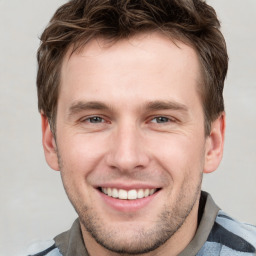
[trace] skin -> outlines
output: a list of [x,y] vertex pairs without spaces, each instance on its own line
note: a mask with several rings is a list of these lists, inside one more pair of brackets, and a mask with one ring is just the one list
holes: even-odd
[[[212,172],[217,168],[222,158],[225,123],[224,112],[212,124],[210,136],[205,137],[203,109],[198,91],[201,81],[200,64],[196,53],[191,47],[180,42],[173,42],[160,33],[142,34],[110,44],[103,39],[93,39],[80,51],[72,54],[68,52],[63,62],[61,77],[61,84],[58,101],[56,124],[56,142],[50,128],[47,118],[42,114],[43,143],[46,159],[52,169],[61,171],[62,180],[68,196],[79,215],[84,240],[90,255],[178,255],[190,242],[196,231],[199,199],[203,172]],[[122,209],[113,208],[97,188],[102,186],[128,189],[142,187],[158,188],[159,190],[146,204],[138,208],[124,204]]]

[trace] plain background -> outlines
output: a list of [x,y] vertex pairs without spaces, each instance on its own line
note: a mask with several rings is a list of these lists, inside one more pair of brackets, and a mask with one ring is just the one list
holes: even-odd
[[[38,38],[47,24],[57,7],[66,1],[60,0],[0,0],[0,139],[1,143],[0,150],[1,169],[0,174],[0,256],[20,255],[31,242],[38,240],[51,239],[57,234],[69,228],[76,215],[63,190],[59,173],[53,171],[46,165],[41,144],[40,118],[37,109],[36,87],[35,82],[37,66],[36,61],[36,51],[39,44]],[[255,187],[256,177],[256,87],[255,83],[256,67],[256,0],[212,0],[207,2],[215,7],[223,26],[222,30],[226,38],[230,59],[230,65],[224,93],[226,106],[227,120],[226,141],[223,161],[218,170],[212,174],[205,175],[203,188],[211,193],[218,205],[227,212],[239,220],[256,224],[256,191]]]

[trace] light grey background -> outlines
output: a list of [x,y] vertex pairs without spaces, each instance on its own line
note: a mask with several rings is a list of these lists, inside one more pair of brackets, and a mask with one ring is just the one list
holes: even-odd
[[[30,243],[36,240],[53,238],[57,234],[69,228],[76,215],[67,199],[61,183],[59,173],[52,170],[45,164],[41,143],[40,119],[37,109],[36,88],[35,84],[36,70],[36,51],[39,44],[38,38],[55,10],[60,5],[66,1],[60,0],[0,0],[0,139],[1,143],[0,150],[1,169],[0,174],[0,256],[20,255]],[[256,66],[256,0],[212,0],[208,2],[216,8],[223,26],[223,32],[226,37],[230,58],[230,66],[225,88],[225,94],[227,118],[226,144],[223,162],[217,172],[205,176],[203,187],[212,194],[219,206],[236,218],[256,225],[256,191],[255,187],[256,177],[256,88],[255,84]]]

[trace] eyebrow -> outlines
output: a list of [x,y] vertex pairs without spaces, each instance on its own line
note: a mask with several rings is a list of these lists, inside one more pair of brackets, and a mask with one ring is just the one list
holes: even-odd
[[188,107],[185,105],[184,104],[173,101],[154,101],[147,103],[146,108],[146,109],[150,111],[165,110],[178,110],[186,112],[188,112]]
[[74,102],[71,106],[68,111],[68,115],[69,117],[75,114],[77,114],[83,111],[88,110],[106,110],[110,109],[107,105],[101,102],[95,101],[86,102],[78,101],[79,102]]
[[[90,110],[104,110],[104,111],[113,109],[112,108],[112,107],[102,102],[96,101],[82,102],[84,101],[77,101],[72,104],[68,111],[68,116],[70,117],[83,111]],[[158,101],[151,101],[147,103],[145,107],[146,111],[170,110],[177,110],[185,112],[188,112],[188,109],[186,105],[173,101],[160,101],[156,100]]]

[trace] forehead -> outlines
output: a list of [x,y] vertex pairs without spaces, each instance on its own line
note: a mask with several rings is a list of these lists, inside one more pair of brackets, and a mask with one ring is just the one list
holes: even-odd
[[[156,55],[162,59],[166,59],[170,56],[174,57],[174,54],[179,55],[183,55],[183,61],[187,56],[187,59],[193,59],[198,60],[197,54],[193,46],[189,41],[185,39],[181,41],[176,39],[170,35],[166,35],[158,31],[155,32],[138,33],[130,37],[122,39],[117,40],[113,39],[109,39],[102,37],[97,37],[92,39],[85,43],[78,43],[76,47],[76,45],[71,45],[68,50],[64,57],[62,65],[62,69],[73,63],[77,57],[82,57],[88,60],[99,58],[110,57],[107,55],[112,55],[111,58],[115,55],[119,58],[123,56],[124,51],[137,52],[136,58],[144,57],[147,55],[148,57]],[[131,59],[135,56],[131,56],[130,55]],[[114,59],[108,60],[113,61]],[[175,49],[176,51],[172,50]]]
[[77,98],[82,97],[80,92],[85,91],[84,97],[103,97],[103,93],[108,95],[111,91],[111,97],[121,97],[122,92],[128,95],[123,100],[129,100],[129,96],[128,92],[138,94],[143,102],[143,98],[150,97],[154,98],[155,94],[175,97],[174,96],[171,89],[175,87],[179,87],[185,91],[190,87],[197,91],[202,79],[201,78],[200,66],[196,52],[192,47],[179,41],[175,41],[160,33],[149,33],[139,34],[127,39],[124,39],[113,42],[108,41],[102,38],[97,38],[90,41],[82,48],[74,52],[71,47],[64,58],[61,73],[61,80],[60,97],[65,92],[66,97],[73,97]]

